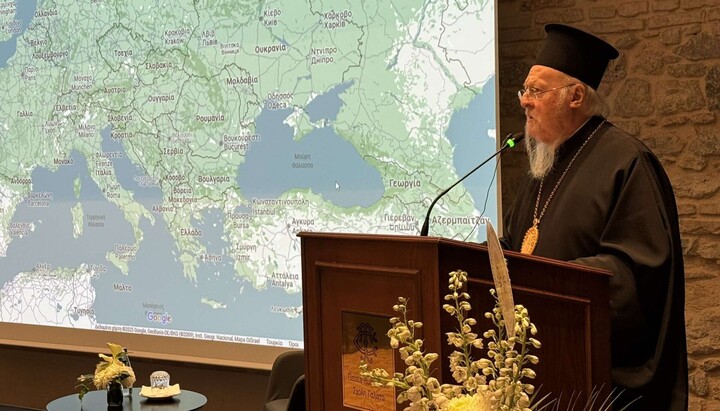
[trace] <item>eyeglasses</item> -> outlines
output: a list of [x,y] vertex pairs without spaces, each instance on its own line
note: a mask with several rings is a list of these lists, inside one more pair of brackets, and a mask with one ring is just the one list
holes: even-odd
[[534,100],[539,98],[543,94],[548,92],[557,90],[577,85],[577,83],[572,83],[574,84],[570,84],[563,86],[561,86],[545,90],[543,90],[533,87],[526,87],[522,89],[518,90],[518,99],[522,99],[523,96],[527,94],[528,98]]

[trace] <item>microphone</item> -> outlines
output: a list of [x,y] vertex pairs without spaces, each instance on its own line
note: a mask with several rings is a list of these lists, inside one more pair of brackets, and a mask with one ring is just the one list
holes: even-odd
[[475,172],[481,167],[507,149],[513,147],[522,140],[525,136],[523,132],[516,133],[510,133],[506,138],[504,143],[501,148],[465,175],[439,194],[432,202],[428,209],[420,234],[420,236],[427,236],[429,229],[429,221],[432,209],[438,200],[458,184]]

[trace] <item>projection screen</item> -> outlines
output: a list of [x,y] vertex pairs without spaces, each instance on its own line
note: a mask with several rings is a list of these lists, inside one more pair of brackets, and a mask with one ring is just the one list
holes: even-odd
[[[0,89],[3,97],[0,154],[0,343],[96,352],[109,340],[128,346],[134,355],[266,368],[279,350],[303,347],[301,267],[298,231],[417,235],[431,199],[496,150],[496,89],[495,4],[491,1],[187,1],[27,0],[0,2]],[[483,242],[485,218],[496,221],[498,207],[492,162],[455,188],[434,207],[429,235]]]

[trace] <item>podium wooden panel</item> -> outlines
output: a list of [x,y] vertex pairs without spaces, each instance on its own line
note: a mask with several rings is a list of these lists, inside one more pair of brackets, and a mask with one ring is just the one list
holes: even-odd
[[[469,273],[468,289],[473,307],[471,314],[478,322],[474,330],[480,334],[493,326],[482,314],[492,309],[494,302],[488,291],[493,284],[486,246],[433,237],[323,233],[301,232],[304,321],[304,340],[306,356],[307,410],[320,411],[354,410],[343,405],[342,376],[343,316],[347,313],[390,318],[396,314],[391,310],[398,296],[409,297],[409,316],[424,323],[421,334],[428,351],[440,353],[440,360],[435,362],[441,382],[454,383],[448,369],[447,357],[452,350],[446,343],[445,333],[456,329],[456,320],[442,310],[443,298],[447,291],[448,273],[459,268]],[[528,308],[531,318],[539,330],[538,338],[544,345],[533,353],[540,357],[540,364],[533,367],[539,376],[533,383],[536,387],[542,386],[541,393],[568,399],[573,393],[585,399],[594,386],[610,390],[610,331],[608,282],[609,272],[543,258],[506,252],[515,301]],[[382,339],[390,324],[386,322],[386,327],[377,332]],[[397,356],[398,372],[405,367]],[[476,358],[486,355],[484,349]]]

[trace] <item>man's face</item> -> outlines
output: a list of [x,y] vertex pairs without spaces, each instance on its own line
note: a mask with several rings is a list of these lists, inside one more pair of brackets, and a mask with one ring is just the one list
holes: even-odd
[[526,92],[520,99],[520,103],[525,111],[526,119],[526,135],[537,140],[542,143],[555,147],[566,137],[563,126],[567,119],[570,112],[569,99],[565,86],[569,85],[566,76],[557,70],[545,66],[535,65],[530,70],[524,84],[525,89],[540,91],[550,90],[534,96],[532,92]]

